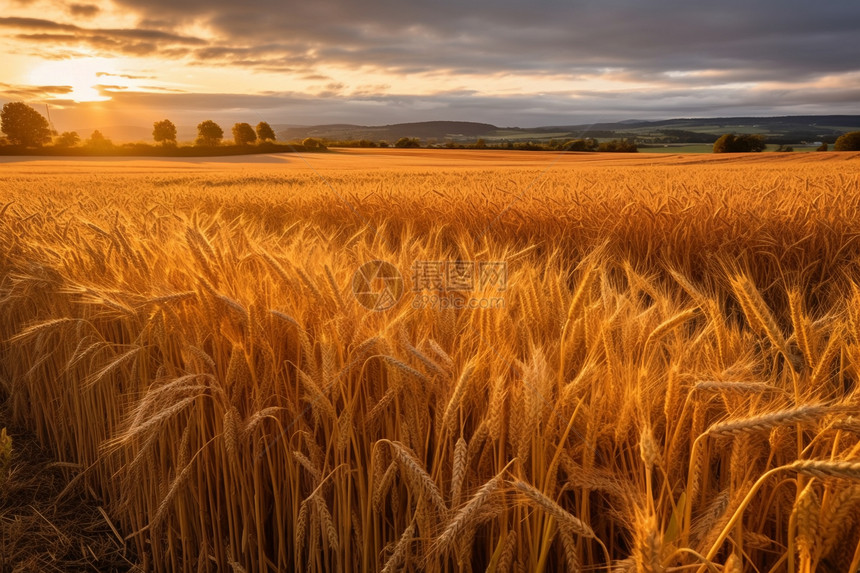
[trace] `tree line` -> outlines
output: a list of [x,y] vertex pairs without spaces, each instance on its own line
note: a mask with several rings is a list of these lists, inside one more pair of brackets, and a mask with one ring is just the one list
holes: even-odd
[[[0,114],[0,128],[6,137],[0,143],[21,148],[37,148],[52,142],[55,148],[66,149],[78,146],[83,142],[77,132],[69,131],[59,134],[52,130],[47,120],[38,111],[22,102],[11,102],[4,105]],[[483,139],[467,144],[452,142],[425,146],[448,148],[531,150],[539,151],[634,152],[638,150],[634,140],[625,138],[599,142],[593,138],[569,140],[551,140],[547,142],[510,142],[488,143]],[[234,145],[243,148],[256,144],[275,150],[276,133],[267,122],[261,121],[255,126],[245,123],[235,123],[231,129]],[[729,133],[719,137],[713,145],[713,153],[760,152],[767,148],[765,136],[745,134],[737,135]],[[197,124],[197,135],[195,146],[214,150],[223,144],[224,131],[220,125],[210,119]],[[152,139],[163,148],[178,148],[177,128],[170,119],[153,122]],[[860,151],[860,131],[845,133],[834,141],[834,151]],[[84,143],[85,148],[96,151],[107,151],[114,148],[114,144],[96,129]],[[333,142],[329,145],[351,147],[388,147],[388,143],[360,140]],[[306,138],[301,145],[306,150],[322,150],[326,148],[326,142],[313,138]],[[393,146],[403,148],[423,147],[418,138],[402,137]],[[791,151],[792,148],[781,145],[777,151]],[[827,151],[827,143],[823,143],[817,151]]]
[[[50,143],[59,148],[71,148],[81,145],[94,150],[103,150],[111,148],[115,145],[98,130],[93,131],[89,139],[83,140],[75,130],[58,133],[52,130],[46,118],[33,108],[22,102],[11,102],[4,105],[0,114],[0,127],[5,135],[4,144],[24,148],[37,148]],[[260,121],[254,128],[248,123],[235,123],[232,128],[233,143],[237,146],[247,146],[257,143],[264,144],[276,142],[276,134],[268,122]],[[224,131],[220,125],[210,119],[198,124],[195,145],[203,147],[216,147],[223,144]],[[177,128],[170,119],[154,121],[152,135],[154,142],[164,147],[178,147]],[[302,146],[313,148],[322,148],[321,143],[309,137]]]
[[[761,152],[765,150],[767,142],[765,136],[753,134],[744,134],[738,135],[730,133],[721,135],[714,144],[713,153]],[[833,147],[834,151],[860,151],[860,130],[843,134],[836,139]],[[792,147],[780,144],[776,150],[778,152],[786,152],[793,151]],[[822,142],[815,151],[827,151],[829,147],[827,142]]]
[[[542,142],[528,141],[504,141],[488,143],[484,138],[480,138],[473,142],[463,142],[447,141],[440,143],[430,141],[423,144],[419,138],[411,137],[401,137],[392,145],[396,148],[459,149],[502,150],[537,151],[587,151],[610,152],[637,152],[638,148],[634,140],[625,138],[599,142],[593,138],[560,140],[554,139]],[[387,148],[392,146],[386,141],[377,141],[365,139],[358,140],[323,140],[324,144],[330,147]]]
[[[235,123],[232,129],[233,139],[236,145],[250,145],[258,142],[262,143],[275,141],[276,136],[270,125],[266,121],[261,121],[254,128],[248,123]],[[224,137],[224,132],[220,125],[211,120],[206,120],[197,125],[198,134],[195,141],[195,145],[213,147],[221,144]],[[154,123],[153,132],[153,139],[164,146],[177,145],[177,129],[171,120],[165,119]]]

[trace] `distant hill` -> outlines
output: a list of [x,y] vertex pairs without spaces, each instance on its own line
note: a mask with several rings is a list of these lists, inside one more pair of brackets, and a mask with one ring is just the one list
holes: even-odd
[[459,140],[464,139],[472,140],[490,133],[495,133],[499,128],[491,124],[455,121],[430,121],[428,122],[405,123],[379,126],[366,126],[346,124],[335,124],[289,128],[278,131],[279,137],[287,140],[302,139],[306,137],[313,137],[334,140],[353,140],[368,139],[376,141],[387,141],[392,143],[403,137],[418,138],[423,140],[432,139],[444,140],[449,139]]
[[[860,130],[860,115],[830,115],[823,116],[737,117],[711,118],[681,118],[662,120],[630,120],[573,125],[555,125],[526,128],[514,127],[500,127],[485,123],[457,121],[433,121],[372,126],[337,124],[299,126],[282,123],[272,125],[280,141],[296,141],[311,137],[335,141],[361,140],[386,141],[392,144],[402,137],[417,138],[424,142],[473,142],[479,138],[485,139],[488,143],[563,140],[591,137],[600,139],[631,138],[642,144],[685,143],[711,143],[724,132],[765,134],[772,143],[794,143],[818,141],[832,141],[846,131]],[[117,143],[130,142],[150,142],[152,138],[152,126],[96,126],[105,136]],[[196,125],[177,124],[179,142],[192,142],[196,137]],[[88,139],[94,128],[75,129],[82,139]],[[221,123],[227,141],[231,138],[230,130],[233,124]]]
[[541,127],[534,130],[557,131],[563,129],[573,131],[585,130],[638,131],[650,131],[662,129],[677,129],[701,132],[711,132],[717,129],[728,129],[733,127],[758,128],[767,133],[781,133],[791,131],[819,131],[823,133],[834,132],[842,133],[847,129],[860,127],[860,115],[829,115],[827,116],[795,116],[749,117],[691,118],[683,118],[663,120],[628,120],[620,122]]
[[438,142],[450,141],[463,142],[483,138],[490,142],[510,141],[514,142],[593,137],[602,139],[631,138],[641,143],[697,142],[702,143],[712,142],[723,133],[759,133],[775,143],[798,143],[802,141],[833,140],[844,132],[860,128],[860,115],[833,115],[827,116],[732,117],[724,118],[681,118],[655,121],[649,120],[630,120],[589,124],[545,126],[531,128],[501,127],[484,123],[445,121],[436,121],[375,126],[339,124],[294,127],[276,130],[280,139],[297,140],[312,137],[336,141],[358,140],[365,139],[392,143],[403,137],[418,138],[425,142],[434,140]]

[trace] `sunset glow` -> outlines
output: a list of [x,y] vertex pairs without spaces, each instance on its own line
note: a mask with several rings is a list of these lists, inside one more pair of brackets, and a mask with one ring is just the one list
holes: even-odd
[[145,125],[166,115],[191,124],[213,116],[225,121],[253,121],[262,116],[281,124],[349,123],[370,124],[433,120],[485,121],[503,125],[531,126],[650,118],[853,113],[856,109],[860,55],[856,40],[860,18],[856,2],[839,1],[815,6],[798,2],[725,3],[706,7],[670,0],[651,4],[620,0],[610,12],[592,4],[551,0],[532,7],[513,2],[441,2],[432,6],[378,2],[360,5],[334,0],[286,8],[273,0],[229,1],[101,0],[71,4],[57,0],[1,0],[0,46],[5,56],[0,73],[0,100],[52,105],[59,128],[91,124],[96,103],[101,122]]
[[[44,62],[35,67],[28,76],[29,81],[34,85],[47,86],[59,81],[59,88],[67,87],[72,89],[63,95],[77,103],[100,101],[106,101],[111,98],[104,90],[100,90],[98,86],[104,83],[103,79],[113,68],[113,64],[110,60],[103,58],[82,57],[66,60]],[[124,89],[128,86],[108,86],[113,89]]]

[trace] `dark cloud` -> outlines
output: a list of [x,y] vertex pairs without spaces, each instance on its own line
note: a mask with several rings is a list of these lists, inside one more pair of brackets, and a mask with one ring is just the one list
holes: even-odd
[[22,29],[47,30],[56,30],[71,31],[80,29],[74,25],[60,23],[48,20],[32,18],[14,17],[0,17],[0,27],[4,27]]
[[[15,17],[0,17],[0,28],[7,28],[29,32],[14,34],[14,38],[28,42],[40,44],[39,56],[47,58],[56,58],[57,51],[70,46],[95,48],[110,54],[121,54],[141,56],[158,55],[174,57],[184,57],[189,51],[183,46],[199,46],[207,43],[202,39],[159,30],[144,28],[132,29],[88,28],[66,23],[43,19]],[[50,45],[50,49],[45,49],[45,45]]]
[[0,83],[0,100],[19,100],[40,99],[57,95],[68,94],[74,90],[71,86],[58,85],[50,86],[51,85],[41,86],[19,85],[4,83]]
[[87,18],[91,18],[97,15],[101,11],[98,6],[85,4],[70,4],[68,7],[70,14],[74,16]]
[[175,44],[198,45],[202,45],[207,42],[199,38],[179,35],[166,32],[160,30],[144,29],[94,29],[85,31],[89,33],[107,36],[114,38],[120,38],[126,40],[142,40],[163,42]]
[[[411,72],[446,70],[456,73],[486,73],[520,71],[555,73],[616,68],[655,72],[711,69],[732,70],[740,67],[790,79],[799,74],[808,75],[857,69],[860,58],[860,5],[854,0],[832,0],[823,4],[794,0],[728,0],[708,4],[683,0],[621,0],[612,2],[556,0],[529,3],[518,0],[441,0],[430,2],[323,0],[285,5],[279,0],[251,0],[238,3],[231,0],[117,0],[118,4],[137,10],[142,16],[162,19],[169,14],[175,23],[203,19],[223,36],[221,49],[197,51],[197,58],[227,61],[233,56],[248,61],[277,50],[287,60],[364,65]],[[288,37],[294,45],[276,46]]]

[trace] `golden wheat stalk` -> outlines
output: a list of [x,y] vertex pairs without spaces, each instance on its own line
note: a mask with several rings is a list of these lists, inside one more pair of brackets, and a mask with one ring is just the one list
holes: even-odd
[[729,438],[746,433],[752,433],[765,431],[781,425],[809,422],[818,420],[827,415],[841,410],[833,406],[821,404],[808,404],[796,408],[760,414],[756,416],[725,421],[713,424],[706,431],[707,435],[719,438]]

